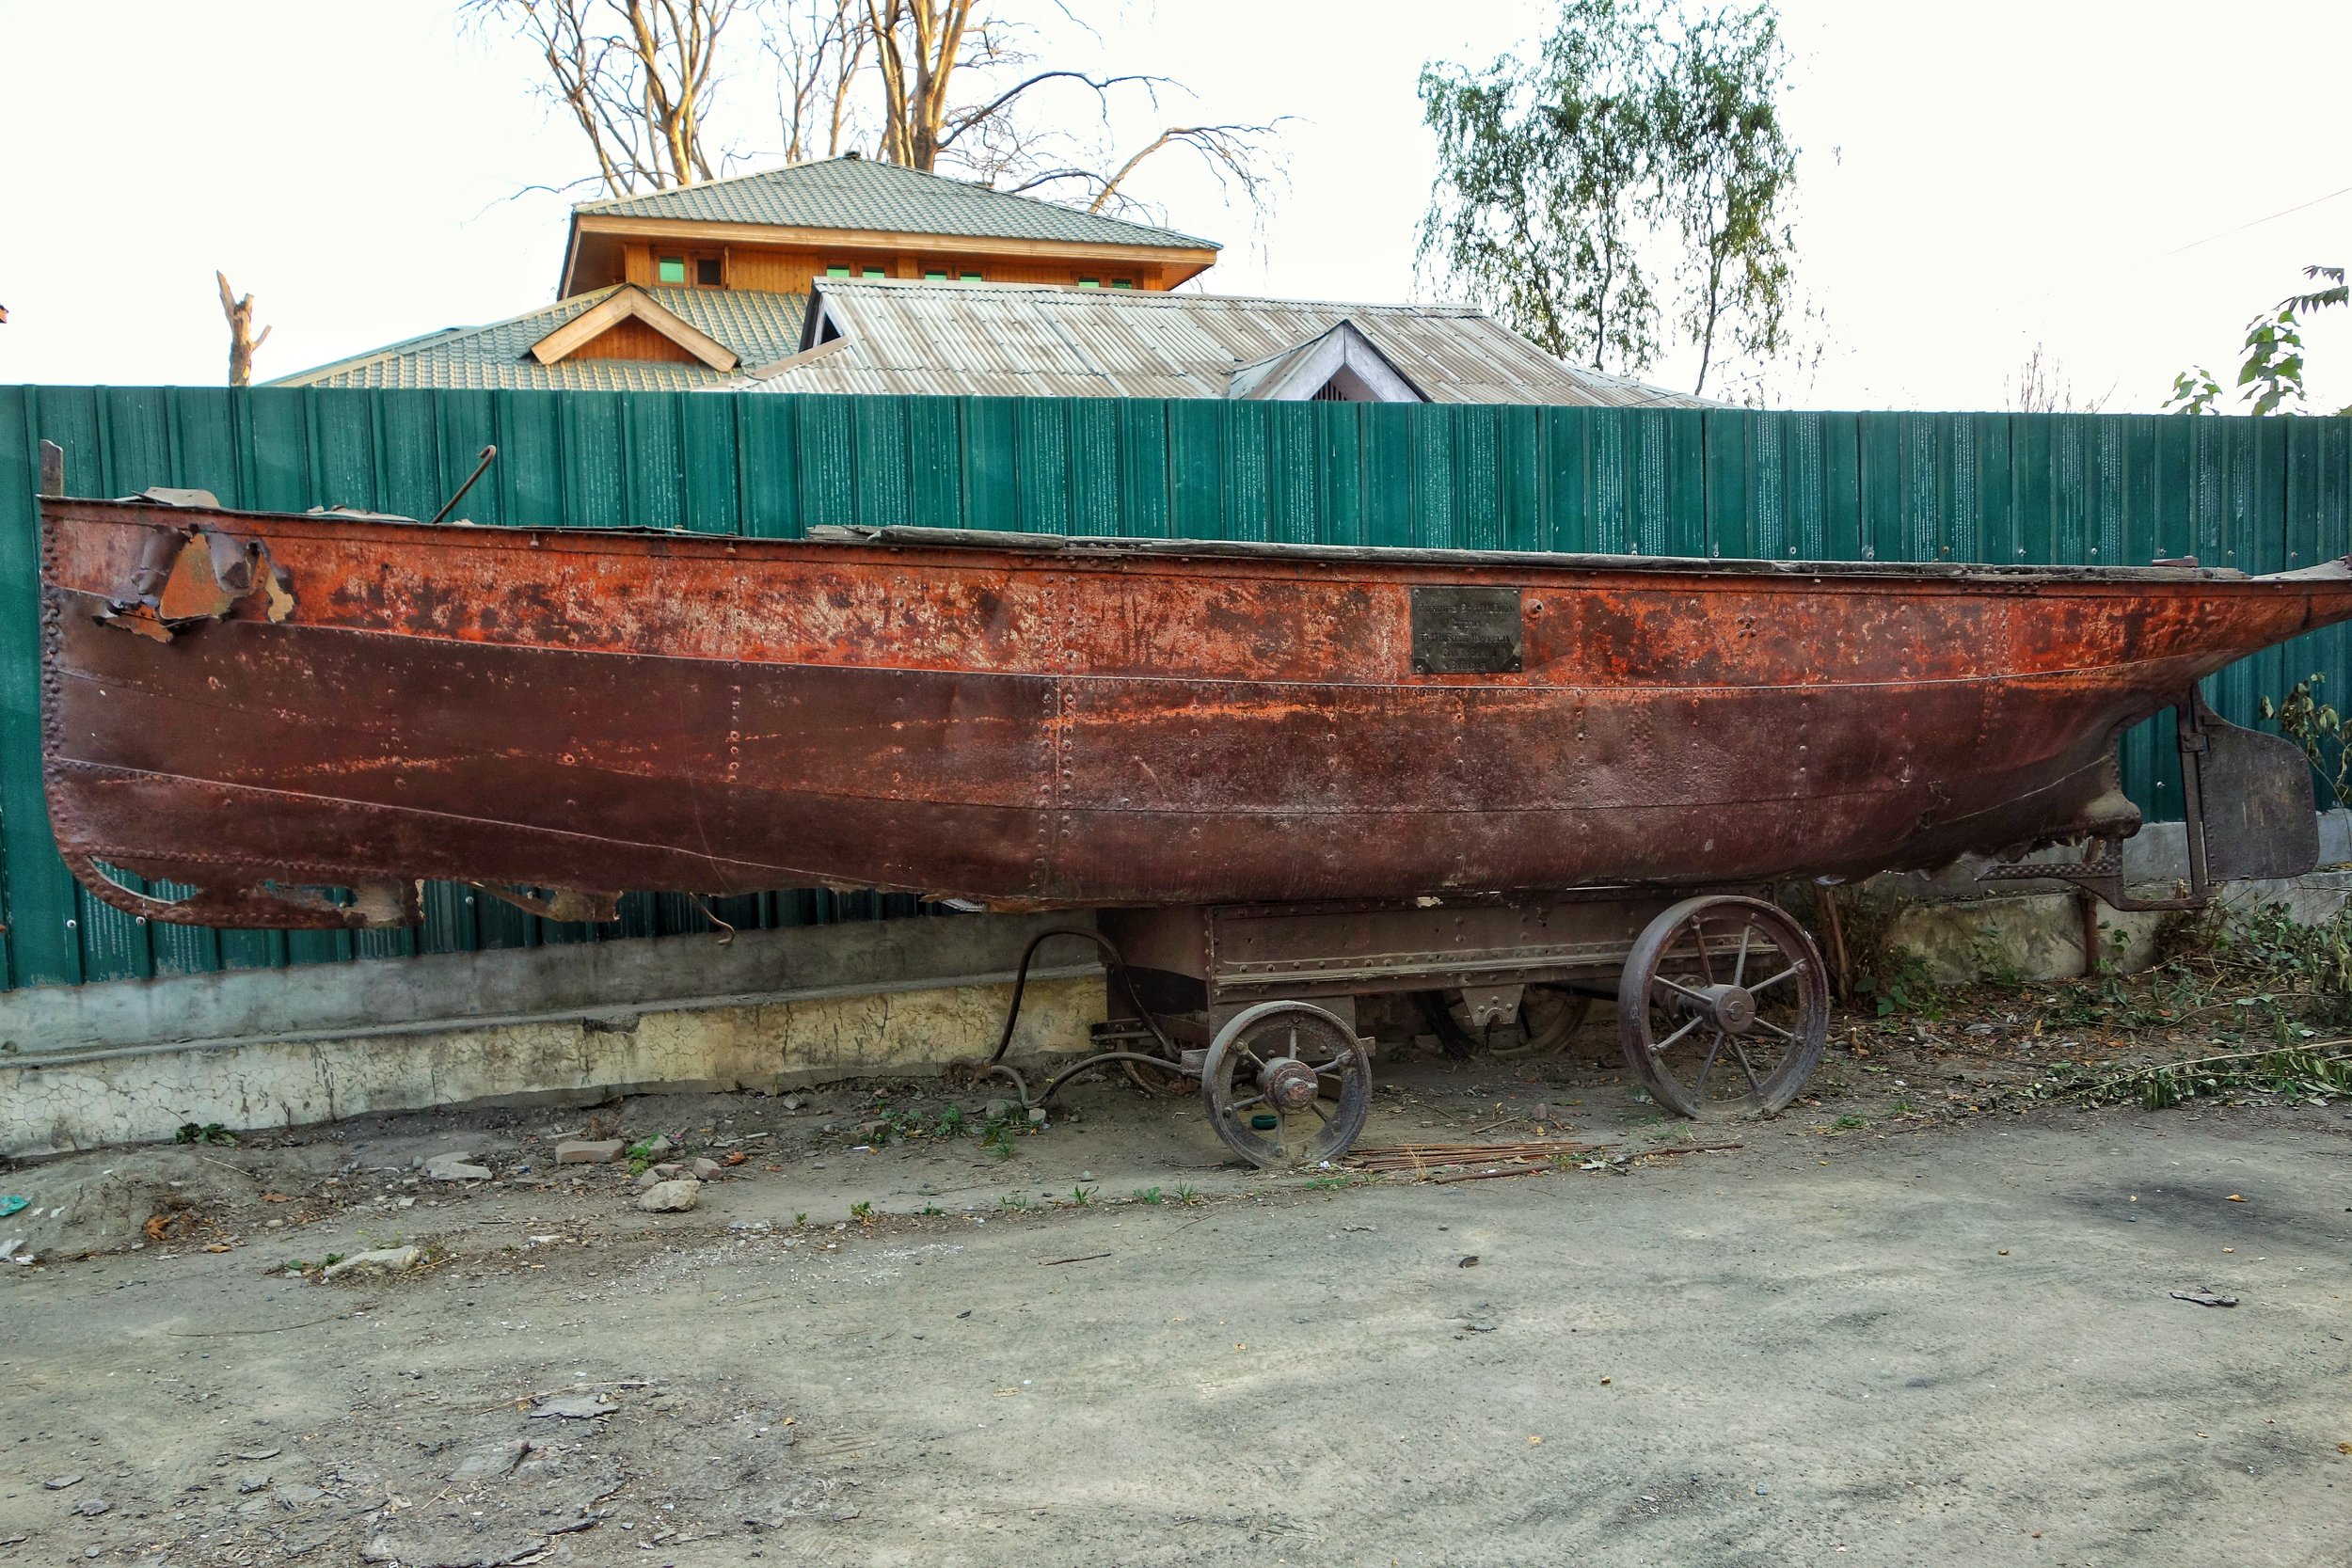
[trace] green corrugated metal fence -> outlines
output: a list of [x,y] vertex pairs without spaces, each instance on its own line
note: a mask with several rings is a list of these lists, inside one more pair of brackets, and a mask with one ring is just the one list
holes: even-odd
[[[39,754],[34,483],[39,438],[64,446],[71,493],[119,496],[155,484],[204,487],[233,506],[286,510],[343,505],[429,516],[490,442],[501,457],[461,509],[477,523],[659,527],[784,538],[826,522],[1329,543],[1851,559],[2132,563],[2177,554],[2264,573],[2352,550],[2352,420],[1987,415],[1817,414],[1644,409],[394,390],[0,388],[0,980],[16,987],[382,955],[598,940],[613,931],[545,922],[456,888],[433,888],[421,931],[357,934],[217,932],[142,925],[83,895],[57,859],[42,805]],[[2257,699],[2316,669],[2345,689],[2346,647],[2342,627],[2247,661],[2217,678],[2217,705],[2244,722]],[[913,911],[911,902],[789,893],[716,902],[719,917],[741,927]],[[2126,784],[2153,816],[2178,816],[2169,752],[2146,727],[2126,743]],[[620,936],[710,928],[691,899],[638,895],[627,900]]]

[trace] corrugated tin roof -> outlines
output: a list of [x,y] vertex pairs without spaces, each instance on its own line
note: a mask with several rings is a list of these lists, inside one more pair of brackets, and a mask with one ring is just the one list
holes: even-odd
[[1235,369],[1268,359],[1349,321],[1425,396],[1439,403],[1705,407],[1718,404],[1677,391],[1568,367],[1470,306],[1364,305],[1135,291],[1082,291],[1050,286],[826,279],[815,297],[848,341],[845,349],[779,373],[744,389],[789,392],[1159,398],[1225,398]]
[[[291,386],[648,390],[723,389],[741,384],[739,377],[697,364],[573,357],[544,367],[529,356],[531,345],[627,285],[616,285],[569,298],[502,322],[471,328],[450,328],[280,379],[271,385]],[[746,366],[765,365],[790,355],[798,346],[808,299],[806,294],[691,288],[651,288],[644,293],[739,355]]]
[[[1705,399],[1567,367],[1470,307],[1369,305],[1026,285],[824,279],[818,294],[848,340],[839,350],[761,380],[690,363],[570,358],[544,367],[529,356],[530,346],[625,285],[590,292],[496,324],[443,330],[279,379],[274,386],[750,391],[1153,398],[1228,398],[1235,371],[1290,353],[1348,321],[1430,400],[1441,403],[1711,406]],[[653,288],[644,293],[739,355],[746,371],[786,360],[801,347],[810,295],[711,289]]]
[[673,189],[579,205],[576,214],[708,222],[766,224],[832,230],[857,230],[1195,249],[1218,247],[1215,242],[1163,228],[1124,221],[853,155]]

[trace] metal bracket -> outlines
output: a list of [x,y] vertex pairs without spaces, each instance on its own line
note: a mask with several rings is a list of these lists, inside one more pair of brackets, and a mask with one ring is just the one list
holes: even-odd
[[2191,887],[2187,896],[2164,899],[2138,900],[2125,892],[2117,839],[2094,840],[2099,847],[2090,859],[2074,863],[2002,862],[1979,873],[1979,881],[2047,880],[2065,882],[2090,893],[2118,911],[2181,911],[2201,909],[2210,901],[2210,889],[2197,870],[2197,857],[2192,855]]
[[2182,778],[2189,889],[2185,897],[2147,900],[2133,898],[2125,890],[2118,837],[2092,840],[2097,847],[2079,863],[2003,862],[1980,871],[1979,880],[2054,880],[2069,883],[2089,892],[2120,912],[2190,911],[2205,908],[2211,898],[2203,822],[2201,762],[2208,750],[2203,721],[2214,716],[2194,685],[2173,705]]
[[2137,899],[2125,891],[2117,838],[2094,838],[2092,852],[2081,863],[2005,862],[1979,872],[1979,880],[2056,880],[2078,886],[2121,911],[2194,911],[2209,904],[2217,881],[2296,876],[2317,864],[2318,847],[2306,758],[2292,742],[2229,723],[2214,712],[2194,686],[2173,703],[2183,793],[2187,892],[2181,897]]

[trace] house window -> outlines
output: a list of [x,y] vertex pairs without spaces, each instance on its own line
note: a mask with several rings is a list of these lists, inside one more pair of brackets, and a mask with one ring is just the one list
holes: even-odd
[[868,267],[864,270],[863,277],[869,280],[878,280],[885,278],[887,275],[885,269],[879,267]]
[[852,275],[852,268],[845,264],[840,265],[828,265],[825,271],[825,277],[833,278],[850,278]]
[[1080,289],[1099,289],[1101,284],[1099,279],[1091,277],[1081,277],[1076,280],[1076,287]]
[[700,257],[695,260],[695,281],[699,286],[715,287],[722,286],[723,282],[723,259],[716,257]]
[[927,270],[924,275],[924,279],[928,282],[943,282],[948,280],[948,274],[943,270]]
[[977,283],[983,281],[983,276],[979,271],[964,272],[961,276],[961,281],[968,283]]
[[687,280],[687,260],[681,256],[661,256],[657,261],[657,281],[661,284],[684,284]]
[[1136,286],[1135,280],[1126,278],[1113,279],[1110,286],[1116,290],[1133,290]]

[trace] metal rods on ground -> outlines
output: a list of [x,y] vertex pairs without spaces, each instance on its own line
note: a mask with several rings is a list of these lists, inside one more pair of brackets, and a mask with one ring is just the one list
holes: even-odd
[[1570,1159],[1581,1164],[1586,1157],[1615,1161],[1740,1148],[1741,1143],[1675,1145],[1644,1149],[1611,1149],[1609,1146],[1562,1139],[1540,1139],[1501,1144],[1417,1144],[1357,1148],[1344,1160],[1351,1168],[1369,1173],[1420,1173],[1438,1180],[1470,1179],[1454,1173],[1476,1167],[1480,1175],[1523,1174],[1554,1167]]
[[1416,1171],[1472,1165],[1547,1163],[1556,1159],[1585,1156],[1597,1150],[1600,1145],[1561,1139],[1543,1139],[1497,1144],[1415,1144],[1358,1148],[1345,1158],[1349,1165],[1366,1171]]

